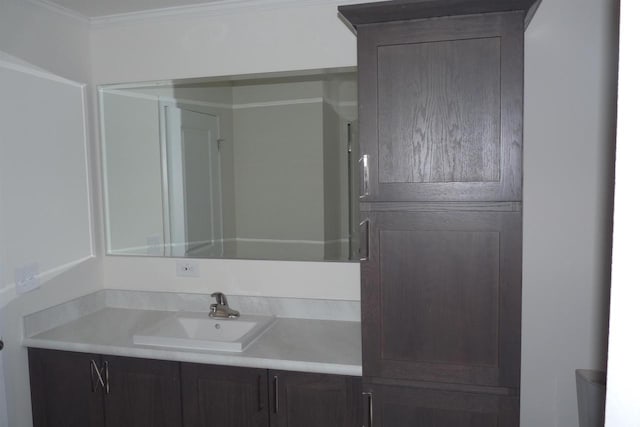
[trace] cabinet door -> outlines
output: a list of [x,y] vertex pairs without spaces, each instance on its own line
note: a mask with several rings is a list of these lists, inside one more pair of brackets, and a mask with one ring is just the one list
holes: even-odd
[[522,112],[523,90],[523,12],[451,17],[368,25],[358,27],[360,151],[369,158],[362,165],[362,201],[521,201]]
[[364,376],[519,388],[520,364],[521,262],[521,212],[472,212],[454,211],[432,212],[379,211],[361,213],[369,222],[369,259],[361,262]]
[[181,412],[180,367],[179,363],[155,360],[108,356],[104,358],[108,387],[105,391],[105,418],[107,427],[172,427],[181,426]]
[[269,426],[267,374],[267,370],[183,363],[182,368],[183,414],[184,427],[265,427]]
[[104,425],[102,388],[92,376],[93,362],[97,368],[101,365],[100,356],[89,354],[37,349],[28,350],[33,420],[34,427],[100,427]]
[[364,427],[519,427],[519,397],[459,392],[404,386],[400,387],[376,385],[365,385],[363,396],[365,400]]
[[314,374],[274,371],[270,371],[271,397],[271,427],[289,427],[293,426],[316,427],[360,427],[360,404],[361,378],[345,376],[322,374]]

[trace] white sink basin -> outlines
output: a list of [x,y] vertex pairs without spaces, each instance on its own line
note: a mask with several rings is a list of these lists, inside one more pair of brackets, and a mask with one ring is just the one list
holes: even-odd
[[273,324],[276,318],[271,316],[243,315],[234,319],[211,318],[205,313],[178,313],[133,336],[133,343],[137,344],[185,349],[208,350],[214,351],[241,352],[245,350],[263,333]]

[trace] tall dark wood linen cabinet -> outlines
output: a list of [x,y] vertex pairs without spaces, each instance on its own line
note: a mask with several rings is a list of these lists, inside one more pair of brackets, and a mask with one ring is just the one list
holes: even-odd
[[413,0],[340,6],[338,11],[357,31],[358,49],[360,144],[361,273],[364,394],[364,427],[518,427],[521,348],[523,47],[524,30],[539,2],[535,0]]

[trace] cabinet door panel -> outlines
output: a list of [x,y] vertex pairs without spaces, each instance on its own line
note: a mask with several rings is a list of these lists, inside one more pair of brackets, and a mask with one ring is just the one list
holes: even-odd
[[313,374],[277,371],[270,371],[269,375],[272,392],[271,427],[291,427],[295,426],[314,427],[361,427],[359,406],[361,390],[361,378],[323,374]]
[[181,411],[180,368],[179,363],[155,360],[107,356],[104,361],[108,364],[108,375],[109,391],[105,395],[106,426],[111,427],[172,427],[181,426]]
[[367,393],[371,393],[371,407],[372,419],[367,419],[364,425],[368,427],[485,427],[517,427],[519,422],[519,401],[518,397],[436,390],[405,386],[401,387],[374,385],[365,385],[364,389]]
[[361,153],[369,156],[369,194],[364,201],[521,201],[522,110],[523,88],[522,33],[523,15],[517,12],[482,16],[468,16],[371,25],[358,29],[360,128]]
[[369,220],[370,236],[369,260],[362,263],[363,368],[365,376],[509,387],[518,387],[520,350],[521,240],[521,212],[372,212],[363,213]]
[[265,427],[269,426],[267,375],[267,370],[182,363],[183,416],[184,427]]
[[378,119],[380,148],[379,157],[379,183],[497,182],[500,177],[499,159],[500,127],[500,37],[378,46],[379,108]]
[[97,367],[101,365],[100,356],[89,354],[60,351],[37,349],[31,348],[29,352],[29,364],[33,420],[34,427],[100,427],[104,425],[103,401],[103,391],[100,386],[94,387],[91,374],[91,362],[95,362]]

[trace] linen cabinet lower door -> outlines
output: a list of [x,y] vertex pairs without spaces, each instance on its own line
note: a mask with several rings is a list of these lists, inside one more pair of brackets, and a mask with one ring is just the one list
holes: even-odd
[[271,427],[362,427],[360,416],[360,398],[362,382],[360,377],[276,371],[270,371],[269,375],[271,388]]
[[107,386],[104,391],[106,427],[178,427],[182,426],[181,417],[180,366],[177,362],[121,357],[104,356],[105,369]]
[[521,212],[467,211],[416,212],[412,211],[362,211],[369,238],[361,265],[362,290],[363,369],[365,377],[391,378],[401,380],[426,381],[508,388],[519,388],[520,368],[521,258]]
[[101,367],[101,360],[100,356],[89,354],[31,348],[28,350],[33,420],[34,427],[104,427],[103,396],[103,391],[93,370]]
[[269,398],[267,370],[259,369],[183,363],[182,368],[183,414],[183,427],[269,427]]
[[519,423],[519,398],[515,396],[505,396],[488,394],[437,390],[405,386],[400,387],[377,385],[365,385],[363,395],[365,407],[363,427],[517,427]]

